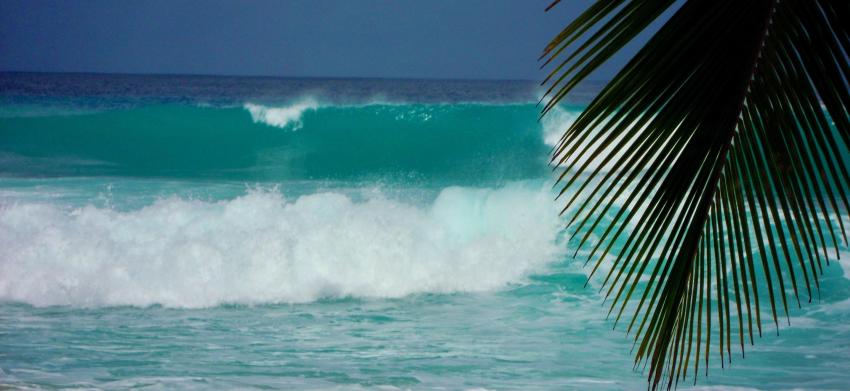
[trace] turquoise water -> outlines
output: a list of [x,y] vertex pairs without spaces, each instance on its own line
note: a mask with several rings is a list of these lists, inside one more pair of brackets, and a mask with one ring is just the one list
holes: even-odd
[[[587,101],[581,94],[538,123],[534,84],[521,82],[333,80],[2,74],[0,100],[0,384],[25,388],[204,388],[526,390],[573,389],[644,389],[644,373],[631,367],[632,340],[607,320],[596,280],[584,287],[587,273],[581,254],[575,259],[551,188],[552,173],[545,163],[552,144]],[[739,353],[723,371],[716,356],[700,387],[758,389],[847,389],[850,385],[850,253],[826,269],[819,299],[791,312],[791,327],[769,328],[742,360]]]
[[476,103],[446,104],[409,104],[373,103],[360,106],[322,106],[310,100],[281,107],[248,104],[243,107],[201,107],[171,104],[54,116],[10,116],[3,119],[4,164],[1,173],[11,176],[83,176],[98,175],[143,177],[202,178],[249,181],[326,180],[366,181],[382,179],[395,179],[468,183],[536,177],[544,174],[548,147],[541,142],[534,105],[526,103],[491,105]]

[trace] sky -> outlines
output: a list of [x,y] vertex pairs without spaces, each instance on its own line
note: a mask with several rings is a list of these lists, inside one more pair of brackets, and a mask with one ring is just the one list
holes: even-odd
[[[589,0],[564,1],[552,10],[543,13],[550,0],[283,0],[278,1],[170,0],[88,0],[84,1],[0,0],[0,71],[247,75],[298,77],[362,77],[462,79],[518,79],[539,80],[546,74],[538,68],[537,58],[545,44],[589,4]],[[590,78],[608,80],[636,50],[643,38],[625,49]]]

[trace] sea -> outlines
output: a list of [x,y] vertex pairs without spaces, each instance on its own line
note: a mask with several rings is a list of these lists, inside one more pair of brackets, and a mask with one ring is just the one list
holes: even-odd
[[[586,83],[540,120],[541,87],[534,81],[343,79],[200,76],[0,73],[0,389],[514,390],[641,390],[647,387],[645,367],[633,365],[633,336],[609,319],[598,281],[589,280],[583,251],[577,254],[553,184],[557,170],[549,165],[551,147],[605,83]],[[816,298],[793,309],[777,330],[768,322],[763,336],[723,364],[713,355],[707,376],[682,380],[678,387],[717,390],[850,390],[850,253],[842,243],[843,258],[826,268]]]

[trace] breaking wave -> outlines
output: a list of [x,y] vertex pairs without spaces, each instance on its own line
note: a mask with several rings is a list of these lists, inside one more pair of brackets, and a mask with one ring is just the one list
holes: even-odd
[[125,211],[89,206],[74,209],[53,204],[18,202],[0,206],[0,300],[22,302],[38,306],[67,305],[88,307],[123,305],[145,306],[157,304],[170,307],[208,307],[222,304],[297,303],[337,297],[392,298],[413,294],[489,291],[516,283],[560,257],[559,222],[550,192],[537,186],[511,184],[498,189],[444,188],[432,202],[419,205],[393,200],[378,194],[359,201],[337,192],[321,192],[287,200],[278,191],[256,190],[231,200],[212,202],[167,198],[137,210]]

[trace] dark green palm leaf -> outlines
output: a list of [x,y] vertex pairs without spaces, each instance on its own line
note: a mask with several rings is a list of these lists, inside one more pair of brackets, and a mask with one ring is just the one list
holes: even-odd
[[[692,372],[695,377],[709,365],[710,349],[718,349],[721,363],[731,360],[733,344],[743,350],[769,321],[778,328],[780,317],[788,317],[789,308],[816,295],[823,264],[829,262],[828,247],[836,248],[845,231],[839,215],[849,210],[847,149],[850,144],[850,95],[847,88],[850,77],[850,2],[822,0],[723,0],[719,1],[613,0],[597,2],[570,23],[545,49],[540,59],[551,71],[542,114],[551,110],[581,81],[668,10],[676,11],[626,66],[613,78],[564,134],[554,151],[553,163],[561,168],[559,179],[577,246],[586,247],[593,275],[599,273],[614,322],[631,313],[627,331],[634,334],[636,366],[647,366],[650,387],[671,386]],[[762,311],[770,311],[771,320],[762,319]]]

